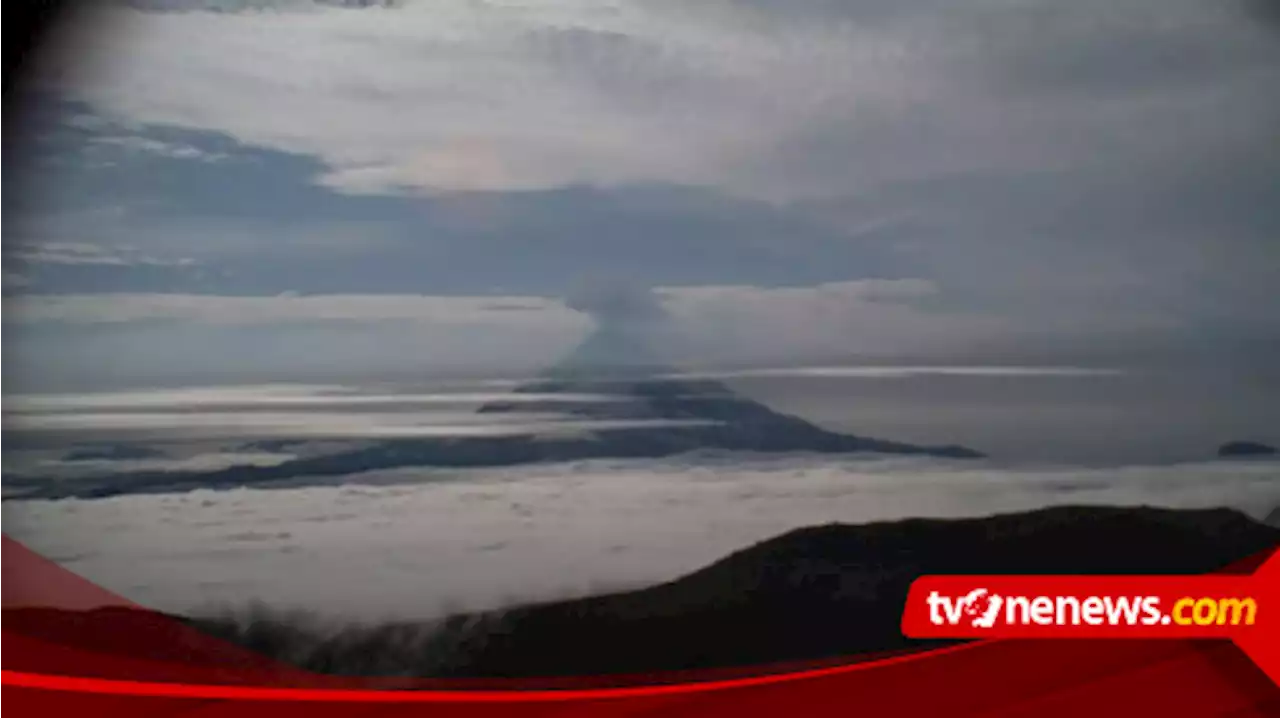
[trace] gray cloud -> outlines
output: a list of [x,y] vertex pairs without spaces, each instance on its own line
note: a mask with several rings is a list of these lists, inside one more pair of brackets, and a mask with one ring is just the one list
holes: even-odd
[[621,280],[610,280],[602,278],[591,278],[580,281],[566,298],[565,303],[569,308],[589,314],[599,322],[649,322],[664,318],[666,314],[657,297],[649,289],[629,284]]
[[[136,244],[153,258],[192,257],[208,271],[158,274],[46,263],[27,291],[148,293],[418,295],[561,296],[596,314],[652,311],[645,301],[572,288],[575,276],[619,276],[640,287],[684,287],[678,301],[660,293],[666,311],[714,343],[753,357],[763,344],[822,358],[857,348],[983,359],[1067,356],[1090,361],[1178,356],[1260,365],[1276,350],[1280,329],[1275,313],[1277,206],[1280,45],[1265,5],[1187,0],[910,2],[593,3],[586,0],[517,9],[470,3],[408,3],[392,11],[348,12],[319,5],[295,12],[153,13],[115,7],[95,55],[52,58],[46,80],[79,103],[77,137],[132,137],[125,145],[98,142],[115,169],[68,161],[42,185],[48,195],[130,208],[106,219],[65,198],[25,226],[27,252],[53,242]],[[871,280],[907,281],[879,299],[866,292]],[[205,163],[175,156],[184,147],[229,160]],[[538,311],[516,313],[536,327]]]
[[320,376],[347,380],[357,376],[424,377],[453,374],[510,376],[538,372],[562,358],[595,329],[606,328],[633,351],[644,351],[679,364],[699,367],[740,366],[775,362],[842,361],[854,357],[926,356],[961,346],[983,346],[1014,331],[1006,321],[977,313],[941,314],[916,306],[937,291],[927,280],[855,280],[811,286],[769,287],[742,285],[643,288],[624,281],[587,281],[566,300],[525,296],[324,295],[232,296],[183,294],[27,295],[5,303],[5,336],[16,336],[5,363],[17,386],[137,385],[161,379],[286,380]]
[[[118,116],[230,133],[254,144],[321,156],[330,168],[322,182],[349,192],[553,187],[568,182],[670,181],[717,185],[755,196],[813,196],[878,181],[946,172],[1074,166],[1106,145],[1117,163],[1123,155],[1167,151],[1171,132],[1184,147],[1190,134],[1205,131],[1207,141],[1224,128],[1172,122],[1175,113],[1210,111],[1222,101],[1242,101],[1254,111],[1258,133],[1277,104],[1263,89],[1275,80],[1280,52],[1271,33],[1240,4],[1131,0],[1119,3],[903,3],[718,3],[699,10],[683,4],[623,5],[612,12],[588,2],[522,10],[453,3],[410,4],[393,13],[344,13],[332,8],[297,14],[238,13],[196,16],[114,11],[120,48],[104,47],[99,68],[67,68],[71,91]],[[325,123],[281,124],[282,103],[330,118]],[[243,46],[277,61],[269,75],[225,50]],[[321,51],[332,39],[363,58],[353,64]],[[177,64],[170,68],[151,61],[163,54]]]
[[381,8],[393,8],[404,5],[407,0],[113,0],[120,5],[149,12],[221,12],[231,13],[267,10],[280,11],[303,11],[320,8],[362,9]]

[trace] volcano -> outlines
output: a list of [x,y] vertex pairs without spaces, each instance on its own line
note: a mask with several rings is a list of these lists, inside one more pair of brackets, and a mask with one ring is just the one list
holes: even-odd
[[[551,414],[594,422],[639,422],[627,429],[597,431],[590,441],[601,457],[626,456],[660,457],[700,450],[722,450],[770,453],[789,452],[914,454],[954,458],[982,458],[982,453],[962,446],[923,446],[831,432],[795,416],[785,415],[735,392],[719,381],[689,378],[663,362],[642,336],[607,324],[596,330],[566,359],[544,372],[541,378],[516,388],[514,392],[547,397],[536,401],[493,402],[480,407],[480,413],[514,413]],[[615,401],[583,401],[576,396],[609,396]]]
[[[124,494],[180,491],[198,488],[232,488],[355,474],[374,470],[410,467],[495,467],[606,458],[660,458],[699,451],[840,453],[864,453],[932,456],[953,459],[982,458],[982,453],[963,446],[922,446],[829,431],[795,416],[779,413],[713,380],[688,378],[661,361],[648,334],[605,323],[564,359],[533,380],[514,389],[512,393],[538,395],[532,400],[491,402],[478,408],[479,414],[528,414],[531,418],[558,417],[546,429],[506,435],[388,439],[327,454],[307,456],[272,465],[244,465],[209,471],[151,471],[49,481],[43,478],[15,476],[5,480],[11,498],[90,498]],[[557,422],[573,429],[557,432]]]

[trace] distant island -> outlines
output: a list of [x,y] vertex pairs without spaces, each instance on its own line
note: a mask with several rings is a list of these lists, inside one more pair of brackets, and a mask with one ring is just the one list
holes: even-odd
[[[493,467],[606,458],[660,458],[707,449],[764,453],[801,452],[838,454],[863,453],[930,456],[953,459],[983,458],[982,452],[959,445],[925,446],[829,431],[797,417],[782,414],[737,393],[718,381],[682,378],[675,369],[650,361],[628,335],[607,328],[595,331],[569,357],[513,393],[546,397],[530,401],[491,402],[478,408],[484,414],[556,415],[584,427],[571,432],[535,432],[495,436],[395,439],[321,455],[298,457],[270,466],[244,465],[209,471],[150,471],[51,481],[30,477],[7,477],[8,499],[104,496],[260,485],[303,477],[335,476],[402,467]],[[260,446],[282,447],[295,442],[275,439]]]
[[1246,457],[1273,456],[1280,452],[1277,448],[1266,444],[1250,441],[1231,441],[1220,446],[1217,452],[1217,457]]

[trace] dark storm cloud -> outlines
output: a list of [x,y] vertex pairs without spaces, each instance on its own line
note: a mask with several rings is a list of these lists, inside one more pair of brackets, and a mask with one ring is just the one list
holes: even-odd
[[1244,4],[1250,15],[1260,23],[1274,31],[1280,31],[1280,3],[1275,0],[1245,0]]
[[[1168,102],[1176,109],[1178,99],[1229,95],[1232,87],[1261,87],[1257,83],[1274,77],[1280,58],[1280,44],[1264,24],[1252,21],[1245,2],[1206,3],[1178,0],[1163,3],[1133,0],[1111,3],[1083,3],[1052,7],[1037,3],[989,13],[974,21],[974,35],[986,57],[977,69],[985,78],[983,85],[998,96],[1040,101],[1051,107],[1076,103],[1110,103],[1115,108],[1140,108],[1143,103]],[[1274,93],[1253,93],[1247,103],[1252,112],[1274,117],[1280,102]]]
[[3,202],[12,222],[5,256],[47,257],[46,245],[98,245],[104,255],[147,253],[155,258],[143,272],[125,263],[23,264],[16,271],[35,280],[26,287],[31,292],[147,291],[273,294],[283,291],[385,293],[533,292],[558,296],[581,275],[626,275],[643,285],[746,282],[767,285],[901,274],[890,251],[843,243],[843,234],[803,215],[758,201],[729,198],[709,189],[636,185],[611,189],[582,186],[516,193],[458,193],[429,198],[342,194],[314,183],[325,167],[312,157],[245,146],[220,133],[188,131],[168,126],[131,126],[102,117],[80,102],[45,103],[39,132],[32,134],[20,159],[7,158],[8,180]]

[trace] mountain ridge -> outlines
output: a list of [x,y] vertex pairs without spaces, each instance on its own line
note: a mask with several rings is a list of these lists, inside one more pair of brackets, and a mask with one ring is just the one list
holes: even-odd
[[456,614],[441,621],[407,621],[340,628],[262,609],[244,615],[174,617],[208,634],[304,669],[349,676],[431,676],[449,678],[639,675],[657,671],[755,666],[925,647],[936,643],[903,638],[898,626],[908,589],[917,576],[928,574],[1198,574],[1245,566],[1239,562],[1259,560],[1280,544],[1280,531],[1232,509],[1170,509],[1141,506],[1055,506],[1036,510],[957,519],[914,518],[854,525],[836,523],[795,529],[740,549],[700,569],[649,588],[519,606],[505,610]]
[[[981,452],[959,445],[925,446],[829,431],[796,416],[779,413],[712,380],[680,378],[680,374],[655,356],[644,333],[606,324],[589,335],[573,352],[526,384],[515,387],[513,393],[565,396],[534,401],[484,403],[477,411],[482,414],[554,414],[570,420],[587,420],[588,428],[570,436],[527,433],[488,437],[455,437],[383,440],[368,446],[323,455],[295,458],[272,465],[242,465],[210,471],[161,471],[50,481],[25,476],[6,479],[10,494],[6,499],[79,497],[89,498],[131,493],[152,493],[197,488],[227,488],[268,484],[306,476],[331,476],[410,466],[466,468],[495,467],[604,458],[661,458],[708,449],[763,453],[806,452],[839,454],[866,453],[931,456],[952,459],[984,458]],[[616,400],[592,401],[581,397],[603,395]],[[618,429],[619,422],[649,422]],[[590,428],[593,421],[612,428]]]

